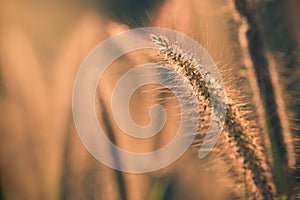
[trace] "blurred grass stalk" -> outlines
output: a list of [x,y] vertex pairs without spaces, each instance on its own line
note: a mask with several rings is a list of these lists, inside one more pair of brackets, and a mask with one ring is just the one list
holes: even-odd
[[[265,27],[264,22],[268,21],[273,24],[282,23],[282,24],[287,23],[285,16],[281,16],[281,20],[275,22],[276,18],[272,18],[273,12],[277,12],[280,7],[283,13],[287,11],[288,7],[281,1],[272,1],[268,3],[255,4],[253,0],[235,0],[236,9],[245,20],[248,28],[244,33],[247,38],[248,45],[247,46],[253,65],[255,76],[255,78],[250,77],[251,81],[255,81],[258,83],[259,91],[259,95],[261,98],[261,102],[264,108],[264,114],[270,139],[274,164],[274,171],[278,189],[283,198],[285,196],[292,198],[295,186],[294,174],[294,170],[296,162],[295,153],[295,141],[290,130],[287,114],[288,109],[285,104],[286,100],[285,96],[282,95],[282,89],[285,85],[280,85],[278,72],[279,67],[284,68],[288,66],[280,66],[281,63],[274,61],[273,55],[268,48],[269,44],[266,43],[271,40],[267,38],[279,37],[276,32],[280,28],[274,27],[273,28],[272,32],[267,32],[269,27]],[[292,27],[287,27],[283,25],[288,30],[279,30],[291,35],[285,40],[294,40]],[[275,40],[275,45],[280,46],[282,41]],[[256,10],[260,8],[260,13]],[[293,55],[285,55],[289,57]]]

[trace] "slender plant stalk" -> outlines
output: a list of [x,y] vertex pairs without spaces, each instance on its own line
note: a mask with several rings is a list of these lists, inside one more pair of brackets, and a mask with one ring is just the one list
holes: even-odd
[[293,196],[293,187],[290,180],[290,175],[293,170],[295,163],[295,158],[294,147],[291,134],[288,128],[285,111],[286,109],[280,93],[280,89],[277,78],[277,73],[266,51],[262,36],[261,26],[258,17],[253,0],[235,0],[235,6],[241,16],[247,22],[245,22],[248,28],[245,34],[248,45],[248,51],[251,57],[251,61],[255,76],[252,81],[257,81],[259,93],[261,97],[261,101],[264,107],[264,114],[266,119],[268,131],[271,143],[274,162],[274,170],[276,177],[278,189],[282,196],[286,196],[290,197]]

